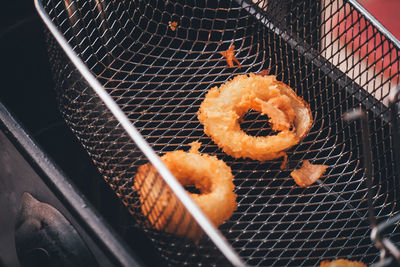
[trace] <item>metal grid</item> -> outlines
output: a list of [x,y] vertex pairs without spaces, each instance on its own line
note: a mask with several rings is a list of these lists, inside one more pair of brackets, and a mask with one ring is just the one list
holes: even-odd
[[[399,83],[399,50],[385,35],[380,32],[350,3],[339,1],[271,1],[267,2],[187,0],[183,1],[48,1],[43,0],[43,5],[51,18],[81,58],[155,150],[160,153],[185,148],[195,140],[202,142],[201,152],[216,155],[232,168],[239,210],[219,229],[248,265],[275,266],[287,265],[314,266],[325,259],[346,258],[371,263],[378,260],[378,252],[369,239],[370,229],[367,218],[366,188],[363,174],[360,131],[357,123],[346,124],[342,120],[343,113],[355,107],[361,106],[369,110],[370,138],[372,146],[375,197],[374,201],[378,222],[397,214],[397,196],[398,184],[394,178],[393,136],[387,108],[385,104],[388,92],[385,88]],[[260,162],[249,160],[233,159],[222,152],[204,133],[196,114],[207,90],[228,80],[238,74],[261,71],[266,68],[291,87],[310,104],[315,123],[305,139],[288,153],[289,161],[287,171],[279,171],[280,160]],[[223,263],[224,259],[206,237],[196,244],[175,236],[152,230],[145,218],[141,216],[139,197],[132,187],[137,170],[146,160],[102,103],[73,68],[49,35],[50,57],[55,73],[61,111],[103,176],[149,235],[170,264],[205,265]],[[288,174],[299,166],[304,158],[316,163],[329,165],[326,175],[317,183],[307,188],[298,188]],[[270,132],[266,118],[254,112],[248,112],[241,127],[251,135],[264,135]],[[235,44],[237,57],[243,68],[228,68],[219,52],[226,50],[231,44]],[[175,32],[168,27],[168,21],[177,21],[179,25]],[[394,227],[390,234],[392,240],[399,239],[398,228]]]

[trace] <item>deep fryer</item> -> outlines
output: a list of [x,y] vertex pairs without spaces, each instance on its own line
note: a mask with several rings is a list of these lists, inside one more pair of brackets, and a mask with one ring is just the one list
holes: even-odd
[[[241,264],[270,266],[291,265],[316,265],[323,260],[346,258],[371,263],[379,261],[379,252],[370,239],[364,153],[360,124],[356,122],[346,123],[342,117],[346,112],[359,107],[367,110],[373,174],[374,206],[378,223],[397,215],[398,172],[395,137],[398,129],[392,123],[389,92],[399,84],[399,43],[355,1],[236,1],[187,0],[183,1],[151,1],[67,0],[63,1],[37,0],[36,5],[48,28],[49,57],[53,68],[61,113],[90,156],[100,172],[132,214],[132,222],[140,225],[153,241],[159,252],[171,265]],[[304,140],[289,151],[288,170],[280,171],[280,160],[261,162],[231,158],[221,151],[204,133],[196,114],[207,90],[226,81],[239,74],[259,72],[266,69],[289,85],[309,103],[314,117],[314,125]],[[155,155],[188,147],[193,140],[202,142],[201,152],[218,156],[232,168],[239,210],[217,231],[199,211]],[[207,234],[198,243],[153,229],[141,212],[138,194],[132,187],[138,166],[150,161],[159,170],[160,174],[182,202],[171,201],[178,209],[189,208],[184,216],[192,216]],[[288,174],[306,159],[329,166],[325,176],[318,183],[307,188],[298,188]],[[242,129],[253,135],[265,135],[271,132],[265,117],[251,111],[243,117]],[[242,68],[228,68],[220,53],[233,44],[236,48],[236,54]],[[392,227],[388,235],[395,243],[399,238],[397,227]],[[169,21],[178,21],[178,28],[174,31],[169,28]]]

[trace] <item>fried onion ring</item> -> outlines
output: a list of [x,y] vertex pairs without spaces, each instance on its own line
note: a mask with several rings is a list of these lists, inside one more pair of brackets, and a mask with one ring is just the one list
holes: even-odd
[[320,267],[368,267],[364,263],[355,261],[350,261],[342,259],[338,259],[330,262],[326,261],[322,261],[320,265]]
[[[214,156],[210,156],[205,154],[198,154],[199,143],[193,142],[190,152],[185,152],[181,150],[166,153],[160,158],[180,183],[184,186],[194,186],[200,193],[188,193],[193,200],[216,227],[220,226],[223,222],[230,218],[237,207],[236,198],[234,191],[233,177],[230,167]],[[149,163],[139,167],[135,178],[133,188],[139,193],[142,213],[148,220],[151,226],[158,230],[190,238],[196,240],[200,238],[203,232],[159,175],[154,167]]]
[[324,173],[328,167],[327,165],[321,165],[311,164],[308,160],[304,160],[301,168],[293,171],[290,174],[293,178],[297,185],[301,187],[306,187],[312,184],[320,178]]
[[[312,120],[311,111],[308,104],[301,98],[287,85],[277,80],[275,76],[271,75],[256,75],[252,73],[248,75],[240,75],[220,86],[210,89],[201,105],[198,114],[198,119],[204,126],[205,133],[226,153],[235,158],[248,158],[261,161],[276,159],[284,156],[286,150],[298,143],[308,132],[312,125]],[[250,109],[255,110],[269,116],[272,129],[280,131],[277,135],[273,135],[262,137],[250,136],[240,129],[239,119]]]

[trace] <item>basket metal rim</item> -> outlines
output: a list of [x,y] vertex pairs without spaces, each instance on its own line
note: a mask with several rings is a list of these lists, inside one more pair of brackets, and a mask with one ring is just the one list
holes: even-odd
[[375,27],[379,30],[381,34],[382,34],[392,42],[396,47],[400,49],[400,41],[384,26],[370,13],[359,3],[355,0],[345,0],[348,2],[359,12]]

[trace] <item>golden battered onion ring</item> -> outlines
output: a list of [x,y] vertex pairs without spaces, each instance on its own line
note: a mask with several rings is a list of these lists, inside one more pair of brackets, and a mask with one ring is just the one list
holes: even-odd
[[320,265],[320,267],[368,267],[364,263],[355,261],[350,261],[342,259],[338,259],[331,262],[326,261],[322,261]]
[[[308,104],[301,98],[287,85],[277,80],[275,76],[271,75],[256,75],[250,72],[250,75],[240,75],[220,86],[210,89],[201,105],[198,114],[198,119],[204,126],[205,133],[226,153],[235,158],[248,158],[263,161],[275,159],[285,155],[285,151],[299,142],[308,132],[312,125],[312,120],[311,111]],[[262,113],[268,115],[273,129],[282,131],[275,135],[262,137],[250,136],[240,129],[239,120],[250,108]]]
[[[188,193],[193,200],[216,227],[220,226],[223,222],[230,218],[237,207],[236,198],[234,191],[233,177],[230,167],[216,157],[198,153],[199,143],[194,142],[189,153],[181,150],[167,153],[161,157],[163,162],[177,179],[184,186],[195,186],[200,192],[200,194]],[[135,178],[133,188],[139,193],[142,213],[149,221],[152,227],[158,230],[198,240],[203,233],[199,227],[160,176],[152,165],[148,163],[139,167],[138,172]]]

